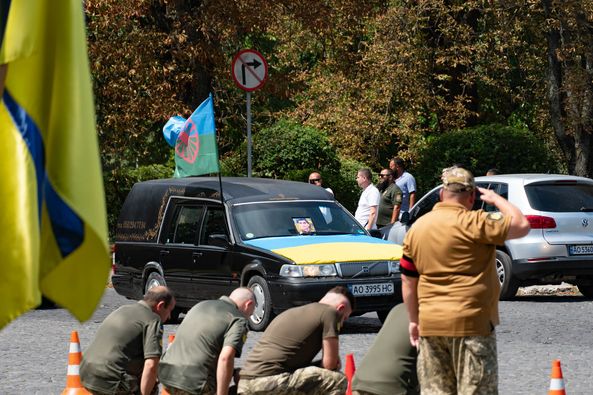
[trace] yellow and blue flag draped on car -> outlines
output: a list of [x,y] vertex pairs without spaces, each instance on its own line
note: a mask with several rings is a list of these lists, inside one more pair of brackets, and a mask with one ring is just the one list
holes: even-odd
[[82,320],[90,318],[105,288],[110,268],[107,235],[105,203],[97,138],[82,5],[81,0],[42,1],[30,0],[2,1],[0,32],[0,70],[7,73],[0,106],[0,158],[0,193],[2,197],[0,249],[2,253],[2,283],[0,290],[0,328],[22,313],[38,305],[41,299],[41,292]]
[[171,117],[163,128],[163,133],[166,140],[170,145],[175,147],[175,160],[176,166],[174,177],[186,177],[219,172],[218,155],[217,151],[215,122],[212,95],[209,95],[192,114],[187,120],[180,116]]
[[400,260],[402,255],[402,246],[380,239],[365,235],[336,235],[334,236],[304,236],[270,237],[243,241],[247,244],[268,250],[283,256],[298,264],[329,264],[339,262],[364,261],[387,260]]

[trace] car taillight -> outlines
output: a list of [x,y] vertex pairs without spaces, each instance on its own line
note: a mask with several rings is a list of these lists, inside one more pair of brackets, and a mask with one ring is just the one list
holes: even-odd
[[556,228],[556,223],[554,219],[550,217],[545,216],[533,215],[527,215],[526,218],[530,224],[532,229],[551,229]]
[[116,249],[117,249],[115,244],[114,243],[111,247],[112,261],[112,272],[115,273],[116,271],[115,261],[115,257]]

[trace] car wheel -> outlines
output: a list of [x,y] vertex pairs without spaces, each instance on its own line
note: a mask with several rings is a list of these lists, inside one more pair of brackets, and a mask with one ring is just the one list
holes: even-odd
[[585,283],[581,283],[577,282],[577,286],[579,291],[585,298],[589,299],[593,298],[593,285],[589,282]]
[[171,312],[169,320],[166,322],[169,324],[179,324],[179,318],[180,314],[184,312],[184,310],[180,308],[176,307],[171,311]]
[[273,317],[272,310],[272,303],[268,285],[266,281],[261,276],[254,276],[249,279],[248,286],[252,290],[255,296],[255,308],[253,313],[249,319],[249,325],[252,330],[257,331],[261,331],[265,329]]
[[152,288],[158,286],[165,286],[166,284],[164,278],[157,272],[151,272],[147,278],[145,284],[144,294],[145,293]]
[[390,311],[389,309],[385,310],[377,310],[376,313],[379,319],[382,324],[384,323]]
[[496,266],[497,276],[501,286],[500,293],[500,300],[507,300],[515,296],[519,287],[518,281],[513,277],[512,272],[512,263],[511,259],[507,253],[497,250],[496,253]]

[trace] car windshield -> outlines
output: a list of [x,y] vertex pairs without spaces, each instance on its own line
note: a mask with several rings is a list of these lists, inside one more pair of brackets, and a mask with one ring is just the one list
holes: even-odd
[[323,201],[284,201],[280,202],[245,203],[233,207],[233,218],[242,240],[252,240],[257,238],[308,235],[364,234],[363,228],[337,203]]
[[556,183],[534,184],[526,185],[525,190],[530,204],[533,209],[550,212],[588,212],[593,211],[593,184],[578,184],[575,182],[558,182]]

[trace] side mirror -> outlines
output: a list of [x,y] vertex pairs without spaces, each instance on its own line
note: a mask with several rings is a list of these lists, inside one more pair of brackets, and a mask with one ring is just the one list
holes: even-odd
[[224,248],[228,248],[230,244],[228,237],[224,234],[212,234],[208,236],[208,245],[216,246],[219,247]]
[[376,229],[372,229],[368,231],[372,237],[379,238],[383,238],[383,236],[380,230]]
[[399,221],[403,224],[406,225],[410,222],[410,213],[406,211],[407,212],[403,212]]

